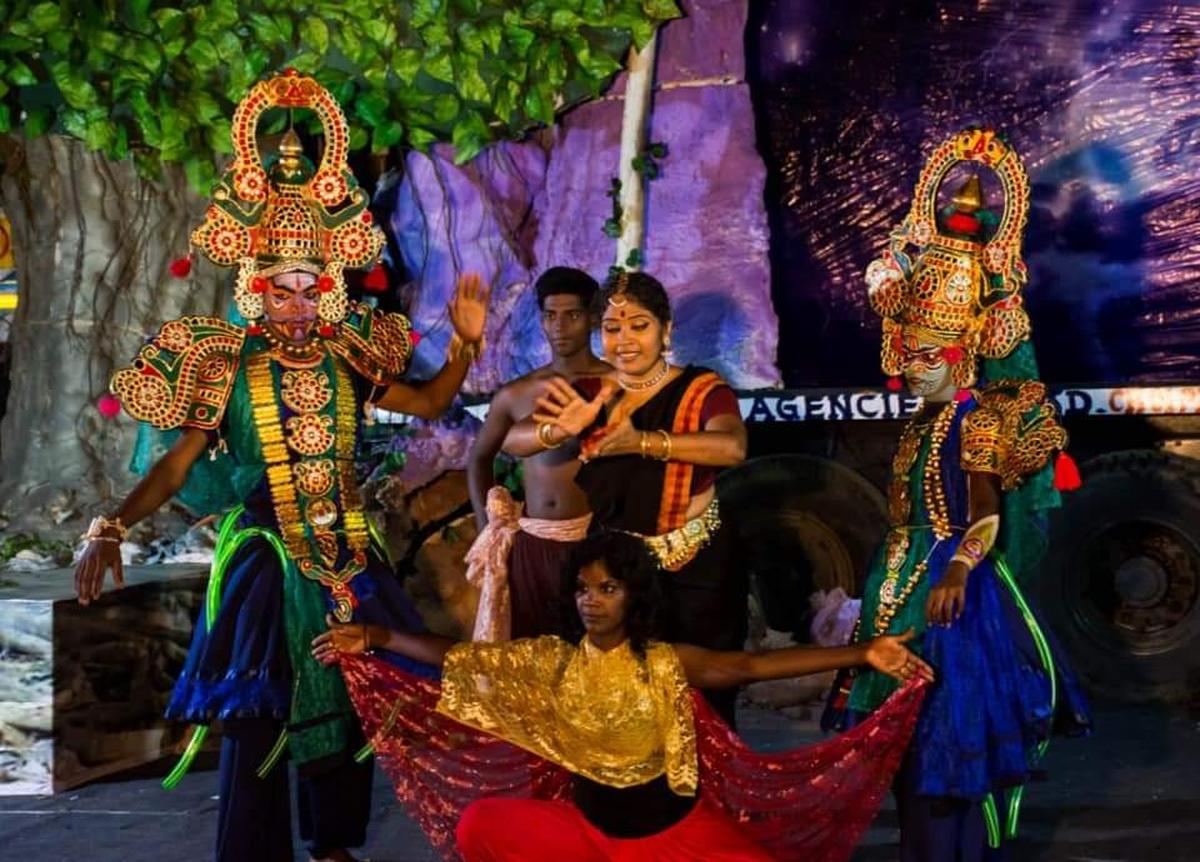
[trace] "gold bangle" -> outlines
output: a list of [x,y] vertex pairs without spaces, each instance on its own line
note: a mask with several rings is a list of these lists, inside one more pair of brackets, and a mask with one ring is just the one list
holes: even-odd
[[455,361],[465,356],[468,362],[473,362],[478,359],[481,354],[483,344],[482,340],[467,343],[456,331],[452,337],[447,352],[447,361]]
[[543,422],[538,425],[536,433],[537,441],[547,450],[558,448],[566,441],[562,440],[552,443],[549,436],[554,426],[549,422]]
[[[102,516],[96,516],[92,520],[86,533],[81,538],[88,541],[97,540],[123,542],[128,533],[128,528],[124,525],[119,517],[108,519]],[[102,535],[105,529],[114,529],[118,534],[114,537]]]
[[658,433],[662,435],[663,447],[663,453],[660,457],[659,460],[666,462],[671,459],[672,449],[672,442],[671,435],[666,431],[658,428]]
[[643,458],[647,458],[647,434],[643,430],[639,435],[640,456]]

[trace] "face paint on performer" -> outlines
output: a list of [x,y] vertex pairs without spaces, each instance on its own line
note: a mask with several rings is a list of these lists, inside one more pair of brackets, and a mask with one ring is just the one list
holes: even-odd
[[606,360],[624,375],[633,378],[645,375],[655,370],[664,353],[665,341],[670,339],[671,323],[664,324],[650,311],[629,297],[619,305],[609,303],[604,310],[601,321],[601,341]]
[[955,388],[952,378],[951,366],[945,359],[942,346],[920,344],[915,346],[906,345],[904,353],[905,361],[904,375],[907,386],[911,393],[930,401],[949,401],[953,396]]
[[542,329],[556,357],[565,359],[576,355],[590,347],[591,318],[581,296],[571,293],[547,295],[542,304],[541,319]]
[[624,582],[613,577],[602,560],[597,560],[585,565],[580,569],[575,588],[575,603],[588,637],[597,646],[606,649],[619,645],[625,638],[625,618],[628,601],[628,590]]
[[310,338],[317,318],[320,295],[317,285],[317,277],[307,272],[294,271],[275,275],[264,298],[263,307],[267,324],[280,339],[296,344],[302,344]]

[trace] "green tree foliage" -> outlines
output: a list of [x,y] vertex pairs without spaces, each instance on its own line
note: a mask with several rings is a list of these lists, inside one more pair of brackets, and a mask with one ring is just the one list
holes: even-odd
[[170,3],[159,0],[0,0],[0,132],[21,131],[27,138],[53,132],[74,136],[114,160],[134,157],[142,174],[154,177],[161,161],[182,163],[193,186],[205,192],[215,175],[213,153],[230,153],[229,124],[235,105],[257,79],[290,66],[313,76],[330,89],[346,109],[354,146],[381,151],[397,144],[423,149],[440,140],[454,143],[459,161],[469,159],[491,140],[519,136],[534,126],[551,123],[557,111],[598,95],[619,68],[630,44],[644,45],[658,25],[681,14],[674,0],[310,0],[186,0]]

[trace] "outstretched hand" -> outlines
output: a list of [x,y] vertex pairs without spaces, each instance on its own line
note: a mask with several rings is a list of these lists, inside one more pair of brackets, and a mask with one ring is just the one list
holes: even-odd
[[466,273],[458,279],[454,295],[448,307],[449,317],[456,333],[465,343],[477,343],[483,338],[487,315],[487,307],[489,290],[477,273]]
[[556,377],[547,381],[545,393],[536,400],[532,419],[538,423],[549,423],[556,426],[569,436],[577,436],[595,422],[604,405],[616,391],[618,384],[610,379],[603,380],[596,396],[590,400],[585,399],[564,378]]
[[336,664],[341,654],[360,654],[386,641],[386,630],[382,630],[382,637],[380,637],[382,627],[364,623],[339,623],[331,615],[326,615],[326,622],[330,627],[329,631],[320,634],[312,642],[312,655],[317,661],[326,666]]
[[75,586],[79,603],[85,606],[100,598],[104,584],[106,572],[111,569],[115,586],[119,588],[124,586],[123,562],[121,557],[119,541],[93,540],[87,546],[75,567]]
[[866,662],[875,670],[886,674],[901,681],[906,681],[915,676],[931,681],[935,678],[933,669],[923,660],[904,645],[916,635],[912,628],[900,635],[889,635],[878,637],[868,643],[865,658]]

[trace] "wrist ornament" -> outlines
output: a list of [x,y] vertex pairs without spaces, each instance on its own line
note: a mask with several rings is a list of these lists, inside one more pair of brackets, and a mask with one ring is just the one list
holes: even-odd
[[961,540],[955,553],[951,559],[951,563],[958,562],[962,563],[970,573],[988,554],[994,545],[998,535],[999,525],[999,516],[994,514],[984,517],[970,526]]
[[464,358],[469,362],[473,362],[478,359],[482,352],[483,346],[483,339],[467,342],[456,331],[452,337],[447,350],[447,361],[454,361]]
[[657,433],[661,435],[663,446],[662,453],[659,457],[659,460],[666,462],[671,460],[672,448],[672,439],[670,434],[666,430],[658,429]]
[[[88,530],[80,537],[86,541],[98,541],[113,542],[119,544],[124,541],[128,533],[128,528],[124,526],[119,517],[107,520],[104,516],[97,516],[91,521]],[[117,535],[106,535],[104,530],[115,530]]]
[[543,448],[547,450],[554,449],[559,447],[566,441],[562,440],[554,442],[550,436],[555,426],[549,422],[542,422],[537,426],[536,435],[538,441]]

